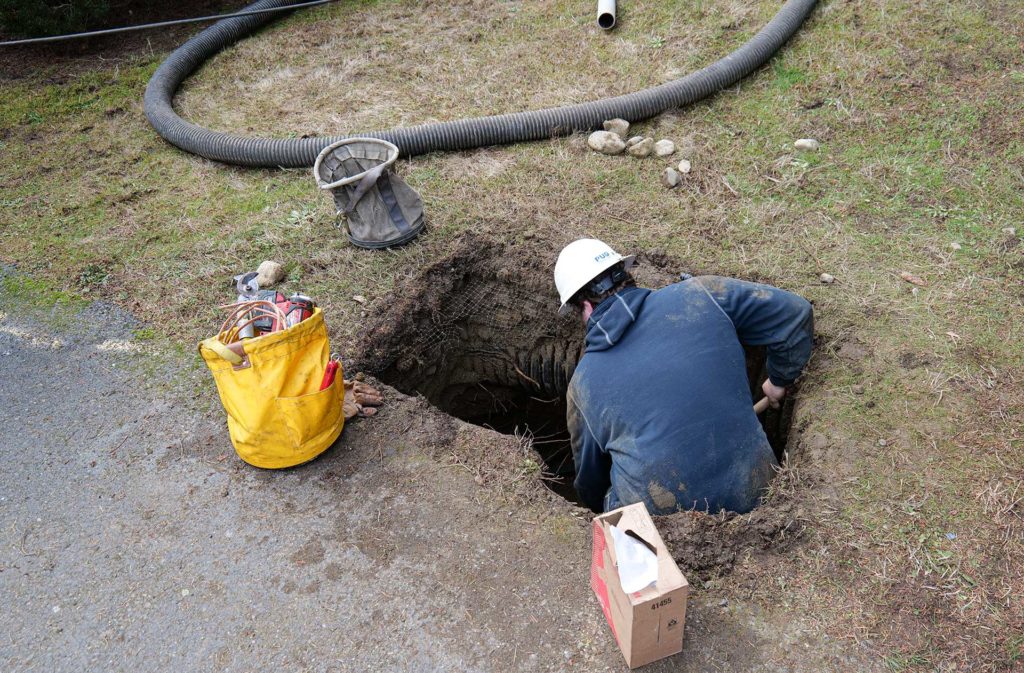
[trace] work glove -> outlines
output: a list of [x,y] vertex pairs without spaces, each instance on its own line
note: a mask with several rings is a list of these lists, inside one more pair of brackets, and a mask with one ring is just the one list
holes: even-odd
[[363,417],[370,417],[377,413],[377,408],[384,402],[380,391],[366,383],[354,379],[344,380],[344,396],[343,411],[346,421],[356,416]]

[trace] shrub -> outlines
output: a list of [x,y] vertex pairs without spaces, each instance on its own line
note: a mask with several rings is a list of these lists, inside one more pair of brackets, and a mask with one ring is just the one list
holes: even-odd
[[61,34],[86,30],[94,27],[105,19],[110,9],[108,0],[0,0],[0,27],[4,32],[19,36],[32,37]]

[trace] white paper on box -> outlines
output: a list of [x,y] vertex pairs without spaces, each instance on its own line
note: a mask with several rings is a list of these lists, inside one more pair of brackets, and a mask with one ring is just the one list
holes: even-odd
[[619,578],[623,591],[628,594],[640,591],[658,580],[658,563],[656,554],[644,544],[638,540],[628,535],[615,526],[610,526],[616,558]]

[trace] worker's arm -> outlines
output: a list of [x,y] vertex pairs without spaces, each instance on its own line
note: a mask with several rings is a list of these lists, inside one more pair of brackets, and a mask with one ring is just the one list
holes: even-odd
[[596,513],[602,513],[604,498],[611,485],[610,477],[611,459],[608,453],[603,450],[590,428],[584,415],[575,402],[570,390],[567,418],[576,473],[574,486],[580,501]]
[[741,343],[752,346],[765,346],[767,353],[766,366],[771,383],[780,387],[789,386],[799,377],[811,354],[813,338],[813,309],[807,300],[797,295],[771,286],[715,276],[707,276],[693,279],[703,286],[711,297],[732,321]]

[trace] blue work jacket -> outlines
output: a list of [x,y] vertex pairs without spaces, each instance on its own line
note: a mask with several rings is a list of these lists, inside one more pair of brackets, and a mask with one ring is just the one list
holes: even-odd
[[800,374],[812,351],[813,311],[806,299],[774,287],[725,278],[708,276],[692,278],[655,291],[629,287],[602,301],[587,322],[585,350],[569,384],[567,417],[576,472],[575,488],[582,501],[596,513],[643,501],[652,513],[665,514],[681,510],[748,512],[756,506],[778,463],[753,410],[742,344],[766,347],[768,376],[775,385],[789,386]]

